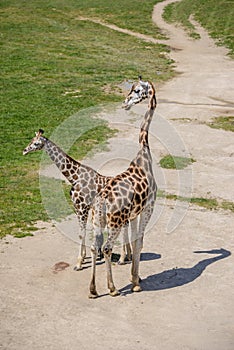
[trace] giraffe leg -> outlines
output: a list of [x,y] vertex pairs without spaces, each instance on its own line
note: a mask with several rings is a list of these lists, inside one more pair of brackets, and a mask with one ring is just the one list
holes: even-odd
[[132,255],[131,246],[129,242],[128,242],[125,247],[126,249],[126,256],[125,261],[127,257],[127,261],[129,261],[129,263],[132,259]]
[[107,254],[105,252],[104,254],[106,266],[107,276],[107,283],[109,291],[109,294],[112,296],[118,296],[120,293],[116,288],[113,281],[111,265],[111,254],[112,250],[109,250]]
[[140,218],[139,224],[139,228],[137,231],[137,225],[133,225],[135,226],[136,234],[135,238],[136,238],[132,243],[133,254],[132,263],[132,291],[134,292],[138,292],[142,290],[140,286],[140,282],[141,280],[139,277],[139,272],[140,256],[143,245],[143,240],[145,229],[151,217],[153,211],[153,207],[154,206],[150,205],[141,213]]
[[112,270],[111,263],[111,259],[113,243],[115,239],[119,234],[120,232],[120,228],[118,229],[110,229],[110,233],[109,233],[107,242],[104,244],[103,248],[103,252],[105,260],[107,276],[107,282],[108,288],[110,292],[108,293],[112,296],[118,296],[120,293],[116,288],[113,281]]
[[118,263],[120,265],[124,265],[125,263],[125,258],[126,254],[125,249],[125,245],[123,244],[121,248],[121,252],[120,257]]
[[89,298],[92,299],[99,297],[96,289],[96,284],[95,280],[96,274],[96,266],[97,250],[95,246],[92,246],[91,249],[91,256],[92,260],[91,275],[90,289]]
[[126,259],[127,261],[131,261],[131,249],[129,241],[128,232],[129,226],[128,224],[123,227],[123,243],[121,249],[121,253],[120,258],[118,262],[118,264],[122,265],[126,263]]
[[93,243],[91,247],[91,256],[92,260],[91,271],[91,277],[89,298],[93,299],[98,297],[98,294],[96,288],[96,281],[95,283],[96,275],[96,261],[98,253],[102,245],[103,241],[103,230],[105,226],[105,217],[103,207],[103,203],[101,199],[102,198],[97,197],[94,203],[94,207],[92,211],[92,216],[93,230],[94,234]]
[[86,256],[86,248],[85,244],[86,230],[87,219],[86,215],[85,217],[78,214],[78,220],[80,228],[79,240],[80,238],[79,248],[77,262],[74,268],[75,271],[78,271],[83,269],[82,265]]
[[76,265],[75,264],[74,270],[77,271],[82,270],[83,268],[82,263],[83,265],[86,255],[85,238],[85,234],[82,238],[82,241],[80,245],[79,246],[79,252]]
[[132,291],[137,292],[141,291],[139,273],[139,266],[140,256],[142,245],[140,244],[141,242],[139,235],[138,228],[138,219],[136,218],[135,220],[131,221],[131,230],[132,258],[131,277],[132,287]]
[[96,262],[98,254],[99,248],[100,250],[100,245],[103,241],[103,236],[101,226],[99,227],[95,227],[94,238],[93,245],[92,243],[91,250],[91,259],[92,263],[91,268],[91,274],[90,291],[89,298],[94,298],[98,297],[98,294],[96,288],[96,284],[95,280],[96,276]]
[[132,267],[131,271],[132,277],[131,279],[132,283],[132,291],[135,292],[139,292],[142,290],[140,286],[139,270],[139,266],[141,250],[143,245],[143,236],[142,238],[138,238],[133,242],[132,243],[132,249],[133,253],[132,258]]

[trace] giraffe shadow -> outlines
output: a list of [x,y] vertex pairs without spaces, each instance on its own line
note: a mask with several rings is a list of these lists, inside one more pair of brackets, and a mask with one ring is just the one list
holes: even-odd
[[141,253],[140,261],[149,261],[159,259],[161,258],[161,254],[160,254],[145,252],[146,253]]
[[[231,255],[231,252],[225,249],[221,248],[207,251],[196,251],[193,253],[200,254],[204,253],[209,254],[218,254],[218,256],[213,257],[202,260],[192,267],[188,268],[175,268],[161,272],[161,273],[151,275],[141,280],[141,286],[143,291],[156,291],[174,288],[190,283],[197,279],[203,272],[206,268],[206,267],[219,260],[226,258]],[[129,284],[121,289],[121,293],[125,295],[131,293],[131,284]]]
[[[143,261],[147,261],[159,259],[161,258],[161,256],[160,254],[145,252],[147,253],[141,253],[141,257],[140,260]],[[91,267],[91,257],[89,256],[87,257],[86,257],[85,261],[83,264],[83,270],[87,269]],[[120,258],[120,254],[112,253],[112,256],[111,261],[114,263],[118,263],[118,262]],[[105,262],[103,258],[98,258],[96,262],[97,267],[99,265],[101,265],[105,263]],[[126,261],[126,265],[128,263],[131,263],[131,261]]]
[[[147,253],[141,253],[140,261],[147,261],[159,259],[161,258],[161,255],[160,254],[145,252]],[[112,253],[112,256],[111,261],[114,262],[118,262],[120,258],[120,254]],[[131,261],[126,260],[126,263],[131,263]]]

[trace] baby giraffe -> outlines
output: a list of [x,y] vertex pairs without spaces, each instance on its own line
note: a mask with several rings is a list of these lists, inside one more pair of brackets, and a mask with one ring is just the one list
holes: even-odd
[[[44,149],[51,159],[56,165],[63,175],[65,176],[72,186],[70,193],[71,197],[78,220],[79,226],[80,227],[79,238],[80,243],[77,263],[73,270],[81,270],[86,254],[85,238],[86,234],[86,228],[88,217],[95,195],[106,185],[110,178],[111,177],[103,176],[91,168],[75,160],[68,155],[49,139],[44,136],[44,131],[40,129],[23,152],[23,155],[40,150]],[[101,248],[103,241],[101,237],[98,247],[100,253]]]
[[148,141],[148,133],[150,124],[157,104],[154,85],[149,82],[143,82],[140,77],[138,84],[134,84],[129,94],[124,103],[124,107],[128,109],[134,104],[138,103],[144,98],[149,97],[149,105],[140,128],[139,141],[140,149],[135,158],[131,162],[127,170],[113,178],[111,178],[95,199],[93,220],[94,236],[93,246],[91,246],[92,264],[92,273],[89,298],[96,298],[98,295],[95,281],[96,269],[96,260],[98,249],[98,243],[103,232],[103,222],[106,222],[108,236],[107,240],[103,246],[103,251],[105,259],[107,274],[107,282],[111,297],[119,295],[119,291],[115,287],[112,276],[111,257],[114,242],[120,233],[122,227],[127,226],[131,221],[132,233],[131,239],[132,251],[132,264],[131,271],[132,291],[136,292],[141,291],[139,276],[139,267],[140,255],[143,244],[143,240],[145,229],[151,217],[155,204],[157,188],[152,169],[152,159]]

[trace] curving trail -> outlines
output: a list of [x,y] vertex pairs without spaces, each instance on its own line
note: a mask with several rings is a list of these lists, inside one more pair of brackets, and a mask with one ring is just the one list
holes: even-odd
[[167,96],[173,94],[173,99],[169,102],[177,101],[177,103],[198,106],[208,107],[227,108],[233,111],[234,107],[233,97],[234,93],[234,62],[227,57],[228,50],[223,47],[218,47],[203,28],[198,23],[191,19],[201,37],[199,40],[194,40],[188,37],[182,28],[166,23],[161,16],[166,5],[180,0],[166,0],[155,5],[152,16],[152,19],[156,24],[168,38],[168,40],[155,39],[149,36],[126,29],[124,29],[112,24],[106,23],[98,19],[80,16],[76,20],[90,21],[106,27],[110,29],[136,37],[147,42],[167,44],[171,49],[170,56],[176,63],[176,69],[181,75],[174,79],[171,84],[165,84],[161,90],[163,98],[167,99]]
[[118,32],[126,34],[143,40],[147,42],[150,42],[155,44],[163,42],[162,40],[159,40],[146,35],[123,28],[119,27],[116,25],[104,22],[98,19],[87,17],[80,16],[76,19],[78,20],[85,21],[89,21],[106,27],[112,30],[118,31]]
[[164,7],[169,4],[176,1],[172,0],[168,0],[155,5],[153,13],[153,20],[157,25],[169,38],[167,44],[173,48],[170,54],[176,63],[177,71],[181,74],[170,83],[165,85],[162,90],[163,94],[167,99],[168,93],[173,95],[173,99],[181,103],[191,104],[196,106],[201,105],[206,108],[210,108],[214,107],[212,111],[216,111],[216,107],[222,113],[228,109],[234,114],[234,103],[233,99],[234,93],[234,61],[226,56],[228,52],[224,47],[218,47],[203,28],[199,24],[192,20],[195,25],[197,31],[202,38],[198,40],[193,40],[187,36],[183,29],[164,22],[162,15]]
[[[222,198],[233,201],[234,195],[233,158],[234,154],[233,133],[208,128],[204,123],[208,122],[212,117],[234,115],[234,61],[227,56],[228,50],[223,47],[218,47],[203,28],[199,24],[192,20],[202,39],[196,40],[189,38],[183,29],[164,22],[162,15],[164,7],[175,0],[169,0],[156,4],[153,13],[153,19],[159,28],[169,37],[168,45],[174,48],[170,53],[171,58],[175,61],[176,70],[179,75],[159,88],[159,101],[158,112],[166,119],[171,121],[183,139],[191,154],[197,161],[193,166],[193,192],[195,196]],[[175,180],[170,174],[167,178],[168,189],[176,189]]]

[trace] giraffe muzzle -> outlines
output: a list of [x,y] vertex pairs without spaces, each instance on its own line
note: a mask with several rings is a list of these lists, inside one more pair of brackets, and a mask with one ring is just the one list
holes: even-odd
[[133,104],[129,99],[126,99],[122,104],[122,108],[126,110],[129,110]]

